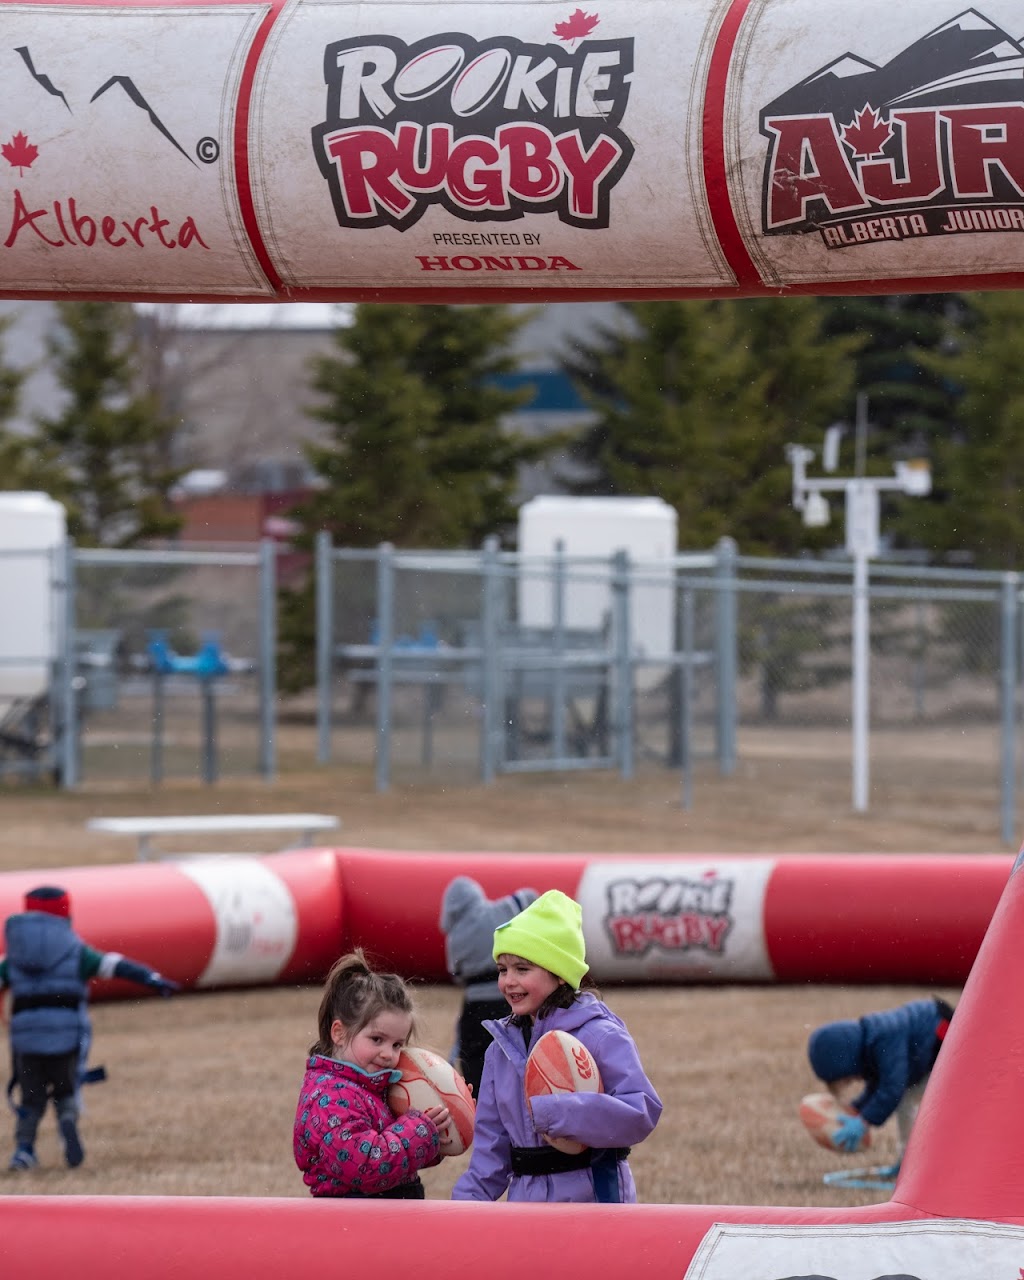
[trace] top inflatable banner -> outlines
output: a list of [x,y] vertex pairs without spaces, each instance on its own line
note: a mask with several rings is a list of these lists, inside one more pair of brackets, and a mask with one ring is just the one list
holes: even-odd
[[731,0],[474,0],[470,2],[292,0],[167,3],[16,3],[0,1],[0,296],[184,300],[505,300],[762,295],[782,291],[831,294],[1020,287],[1024,280],[1024,16],[1019,0],[982,0],[976,9],[948,0]]

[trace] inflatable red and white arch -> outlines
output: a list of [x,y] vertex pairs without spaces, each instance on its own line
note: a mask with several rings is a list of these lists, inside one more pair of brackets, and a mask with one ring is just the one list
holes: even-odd
[[1024,89],[1018,0],[858,0],[593,0],[475,0],[475,4],[327,0],[0,0],[4,74],[0,78],[0,293],[6,296],[210,300],[515,300],[911,291],[1018,286],[1024,281]]
[[[473,5],[341,0],[0,0],[0,295],[18,299],[474,301],[920,291],[1024,285],[1024,51],[1019,0],[863,0],[852,6],[833,0],[477,0]],[[529,882],[577,893],[593,921],[595,969],[617,976],[833,980],[958,981],[975,961],[889,1203],[861,1210],[348,1203],[214,1199],[10,1197],[0,1204],[0,1259],[5,1277],[261,1280],[336,1267],[506,1280],[578,1269],[608,1280],[1018,1280],[1024,1272],[1024,1010],[1015,979],[1024,919],[1024,877],[1005,860],[803,859],[620,860],[479,860],[479,879],[492,894]],[[118,946],[193,984],[309,979],[360,936],[439,977],[442,956],[433,908],[458,859],[410,856],[382,889],[380,857],[314,853],[51,873],[72,891],[77,923],[96,946]],[[0,912],[13,911],[38,875],[0,878]]]

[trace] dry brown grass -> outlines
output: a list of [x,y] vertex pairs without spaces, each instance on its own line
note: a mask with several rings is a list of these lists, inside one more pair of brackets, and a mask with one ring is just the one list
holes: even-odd
[[[84,832],[85,819],[100,814],[314,810],[337,813],[344,821],[337,842],[348,846],[496,851],[894,851],[997,852],[989,751],[957,737],[950,785],[936,790],[915,753],[894,743],[891,766],[877,772],[871,815],[850,813],[849,764],[840,746],[820,738],[778,760],[766,736],[741,743],[741,767],[731,780],[702,773],[691,813],[680,809],[678,778],[659,770],[628,783],[609,775],[506,778],[491,787],[420,784],[376,796],[368,771],[340,768],[285,775],[272,786],[256,782],[169,786],[160,790],[92,785],[73,795],[13,788],[3,793],[0,870],[123,862],[135,856],[129,842]],[[229,992],[95,1006],[94,1061],[106,1064],[110,1081],[87,1090],[83,1131],[88,1160],[73,1174],[61,1168],[51,1115],[44,1123],[39,1150],[43,1167],[35,1175],[0,1175],[5,1193],[305,1196],[290,1155],[291,1121],[306,1048],[312,1039],[319,991],[309,988]],[[626,1019],[666,1108],[659,1127],[631,1160],[642,1200],[669,1203],[834,1205],[872,1202],[877,1193],[826,1189],[821,1174],[845,1163],[813,1145],[796,1120],[797,1100],[815,1084],[803,1056],[807,1033],[816,1024],[925,994],[918,988],[798,987],[608,988],[605,998]],[[419,991],[424,1041],[447,1049],[459,1000],[453,988],[425,985]],[[430,1199],[444,1199],[465,1161],[461,1157],[425,1174]],[[272,851],[281,842],[275,836],[218,841],[218,850]],[[896,1146],[888,1125],[877,1138],[870,1161],[888,1162]],[[161,852],[195,851],[194,839],[162,842]],[[957,990],[938,991],[955,1002]]]

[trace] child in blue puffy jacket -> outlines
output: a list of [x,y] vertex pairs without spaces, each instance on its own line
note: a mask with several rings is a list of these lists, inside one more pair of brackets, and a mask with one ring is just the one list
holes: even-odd
[[12,1064],[9,1095],[17,1088],[21,1098],[16,1108],[15,1149],[8,1167],[13,1172],[36,1168],[35,1139],[48,1102],[53,1101],[67,1165],[74,1168],[84,1161],[84,1150],[78,1130],[80,1081],[91,1035],[87,1006],[90,978],[118,978],[146,986],[166,997],[179,989],[177,982],[115,952],[102,953],[86,945],[73,930],[70,918],[70,897],[64,889],[42,885],[26,894],[23,911],[8,918],[4,926],[6,952],[0,959],[0,991],[9,986],[12,996],[9,1028]]
[[895,1112],[899,1131],[899,1160],[888,1173],[896,1174],[929,1077],[953,1014],[953,1007],[938,997],[915,1000],[893,1009],[867,1014],[856,1020],[835,1021],[817,1028],[808,1039],[808,1055],[812,1071],[840,1098],[852,1082],[861,1081],[863,1086],[850,1103],[854,1114],[844,1116],[832,1138],[838,1149],[850,1152],[858,1151],[868,1126],[880,1126]]

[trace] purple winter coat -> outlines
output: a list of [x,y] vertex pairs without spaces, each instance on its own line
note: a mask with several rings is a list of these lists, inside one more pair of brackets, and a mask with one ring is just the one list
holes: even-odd
[[[561,1094],[534,1098],[532,1120],[524,1096],[524,1074],[527,1055],[523,1032],[508,1019],[483,1023],[495,1039],[486,1054],[469,1166],[453,1188],[453,1200],[495,1201],[507,1190],[509,1202],[590,1203],[597,1201],[590,1168],[539,1176],[513,1176],[511,1169],[511,1146],[534,1147],[543,1144],[542,1133],[574,1139],[594,1148],[633,1146],[654,1131],[663,1105],[642,1067],[633,1040],[622,1021],[591,993],[583,992],[569,1009],[558,1009],[535,1021],[531,1033],[531,1048],[545,1032],[556,1028],[571,1033],[586,1045],[600,1070],[604,1093]],[[617,1163],[621,1203],[636,1203],[636,1189],[627,1162]]]

